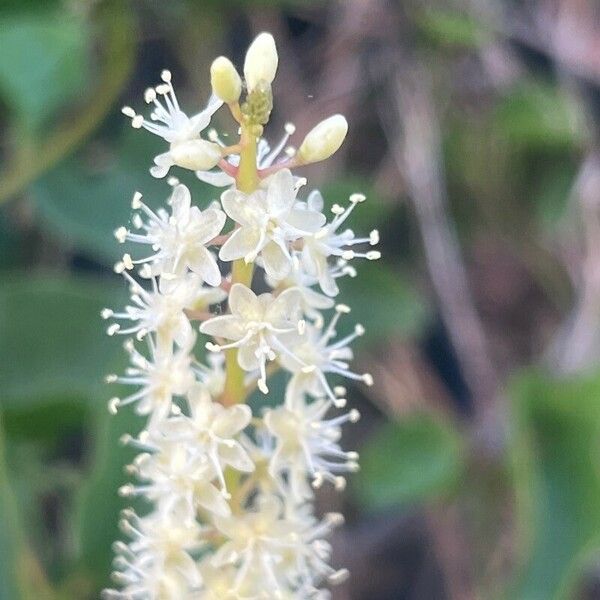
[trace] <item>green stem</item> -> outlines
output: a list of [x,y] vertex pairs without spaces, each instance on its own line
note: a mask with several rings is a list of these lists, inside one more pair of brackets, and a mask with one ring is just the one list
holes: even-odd
[[[260,181],[256,167],[257,138],[249,132],[247,128],[242,127],[240,161],[237,178],[237,188],[248,195],[258,188]],[[227,406],[242,402],[246,399],[246,388],[244,382],[245,373],[238,364],[236,348],[226,351],[226,381],[221,403]],[[233,262],[231,283],[241,283],[247,287],[251,287],[254,263],[246,263],[243,258]]]

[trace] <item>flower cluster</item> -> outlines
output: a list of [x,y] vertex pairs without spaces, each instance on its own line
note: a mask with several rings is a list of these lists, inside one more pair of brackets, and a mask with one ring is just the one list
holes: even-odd
[[[246,55],[243,80],[228,58],[216,58],[211,68],[212,95],[205,110],[189,118],[179,106],[169,71],[162,72],[162,83],[144,93],[151,110],[148,120],[127,106],[123,111],[135,128],[144,128],[168,142],[168,150],[154,158],[151,175],[163,178],[173,166],[193,170],[200,180],[225,189],[217,202],[195,204],[189,189],[172,177],[167,207],[152,211],[138,192],[133,196],[131,226],[115,230],[117,241],[147,247],[124,255],[114,269],[124,277],[130,289],[130,303],[121,311],[103,310],[109,335],[125,334],[130,364],[123,375],[109,375],[107,380],[134,387],[132,393],[109,400],[111,413],[129,404],[147,420],[143,431],[122,441],[140,451],[128,469],[133,481],[119,489],[124,497],[143,497],[152,509],[142,516],[129,509],[123,512],[121,528],[128,541],[115,543],[115,589],[103,592],[106,599],[157,600],[208,599],[329,599],[328,585],[343,580],[347,571],[330,566],[331,548],[325,537],[343,519],[338,513],[317,517],[313,511],[314,489],[330,481],[338,489],[345,485],[345,474],[358,469],[358,454],[340,448],[341,426],[360,417],[356,410],[334,414],[345,406],[346,388],[331,383],[331,376],[372,384],[372,376],[351,370],[351,342],[365,330],[358,324],[350,335],[338,336],[336,329],[350,309],[336,302],[338,278],[357,274],[350,262],[355,258],[378,259],[376,230],[361,238],[343,224],[365,196],[353,193],[346,208],[334,204],[328,218],[320,192],[301,193],[307,181],[291,173],[293,168],[325,159],[339,148],[348,130],[345,119],[337,114],[316,125],[296,150],[286,145],[295,128],[288,123],[283,140],[273,148],[261,137],[272,108],[271,86],[277,70],[278,56],[272,36],[263,32],[253,42]],[[238,144],[227,146],[213,129],[202,137],[214,112],[225,103],[241,130]],[[270,407],[254,415],[246,401],[254,389],[269,395],[269,376],[278,369],[288,373],[284,397],[273,396]],[[252,283],[269,291],[258,294],[252,290]]]

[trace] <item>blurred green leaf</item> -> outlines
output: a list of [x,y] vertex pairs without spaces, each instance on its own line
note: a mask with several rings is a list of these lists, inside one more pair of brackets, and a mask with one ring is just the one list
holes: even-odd
[[353,479],[353,489],[364,507],[369,510],[377,510],[400,504],[414,503],[434,498],[448,491],[458,481],[462,468],[461,440],[458,432],[449,424],[427,414],[413,414],[397,422],[386,424],[366,443],[361,452],[361,470]]
[[550,147],[568,147],[578,143],[581,136],[575,116],[574,108],[563,92],[558,88],[542,82],[529,81],[519,83],[505,93],[496,108],[495,117],[495,126],[499,132],[513,144],[528,148],[536,148],[546,150]]
[[0,364],[11,366],[0,370],[1,403],[4,409],[21,410],[39,406],[57,399],[76,398],[87,401],[96,400],[100,389],[104,395],[102,378],[119,347],[103,333],[104,325],[99,316],[100,310],[107,305],[115,305],[119,297],[110,283],[40,276],[26,279],[16,278],[4,280],[0,288]]
[[399,335],[405,337],[415,337],[421,333],[429,318],[429,311],[426,302],[403,272],[388,266],[382,261],[369,262],[357,260],[353,262],[360,274],[355,278],[346,277],[338,281],[341,301],[347,301],[353,310],[350,316],[340,319],[339,333],[349,333],[357,322],[363,324],[367,330],[362,340],[367,344],[381,339]]
[[563,215],[568,205],[568,200],[571,193],[576,175],[576,167],[569,161],[563,159],[559,164],[555,164],[543,172],[536,184],[533,199],[536,207],[538,220],[544,228],[552,230],[556,226]]
[[514,435],[511,443],[516,482],[518,520],[521,537],[520,547],[526,547],[526,561],[518,582],[510,596],[524,600],[572,599],[580,570],[592,551],[597,552],[600,548],[600,388],[600,375],[556,380],[548,373],[528,373],[517,380],[512,387]]
[[426,10],[417,21],[422,32],[430,43],[461,47],[478,47],[487,42],[490,35],[483,25],[467,15],[443,10]]
[[117,539],[123,539],[123,535],[118,528],[119,514],[122,509],[132,504],[131,499],[125,499],[119,496],[118,489],[132,478],[124,473],[124,466],[134,458],[135,452],[119,443],[121,436],[126,433],[135,435],[141,430],[144,421],[129,407],[120,411],[114,416],[109,414],[104,402],[92,415],[91,425],[91,437],[95,444],[89,459],[89,472],[87,481],[82,487],[76,502],[76,537],[78,549],[79,564],[85,574],[90,577],[98,591],[108,585],[113,556],[112,545]]
[[85,22],[81,17],[65,12],[28,12],[3,16],[0,20],[0,91],[24,127],[30,132],[39,129],[57,109],[78,95],[85,86],[88,60],[87,47],[89,36]]
[[[144,250],[119,245],[112,234],[117,227],[129,223],[131,214],[130,202],[134,192],[138,190],[144,194],[144,201],[151,207],[163,206],[172,188],[163,180],[157,180],[149,175],[148,170],[155,155],[164,150],[161,141],[144,131],[134,130],[128,126],[119,144],[117,154],[113,155],[102,143],[92,144],[83,151],[63,162],[35,183],[32,188],[35,205],[40,218],[52,229],[72,244],[107,263],[115,262],[126,251],[132,250],[134,257]],[[201,182],[193,176],[178,169],[176,176],[190,185],[193,201],[203,207],[220,195],[219,190]]]
[[48,600],[53,597],[37,562],[26,546],[24,534],[21,528],[20,517],[16,498],[11,489],[6,465],[3,433],[0,420],[0,599],[5,600]]

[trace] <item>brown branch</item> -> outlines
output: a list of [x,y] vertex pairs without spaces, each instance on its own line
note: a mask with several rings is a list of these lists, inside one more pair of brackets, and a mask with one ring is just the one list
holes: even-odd
[[[439,126],[426,71],[415,61],[398,69],[386,107],[382,107],[382,119],[390,118],[386,111],[393,110],[400,126],[392,127],[387,121],[383,123],[399,169],[404,177],[408,191],[414,205],[422,236],[427,263],[433,285],[439,301],[439,309],[473,398],[477,419],[480,424],[491,424],[492,430],[487,433],[495,438],[501,430],[497,417],[495,403],[499,382],[484,332],[470,293],[468,280],[453,226],[447,213],[447,202]],[[495,444],[497,439],[488,440]]]

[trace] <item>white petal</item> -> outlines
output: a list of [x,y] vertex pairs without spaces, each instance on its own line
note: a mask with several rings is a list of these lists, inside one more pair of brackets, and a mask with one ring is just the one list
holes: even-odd
[[319,212],[323,212],[324,202],[321,192],[318,190],[313,190],[309,195],[307,201],[307,205],[309,209]]
[[210,122],[212,115],[223,105],[223,101],[213,94],[212,94],[204,110],[190,118],[191,130],[192,135],[197,135],[207,127]]
[[202,323],[200,327],[200,331],[205,334],[224,338],[235,341],[241,339],[244,335],[244,331],[242,323],[238,317],[231,315],[219,315],[221,316],[214,317]]
[[260,246],[261,240],[261,232],[258,228],[250,227],[242,227],[235,230],[230,237],[221,248],[219,254],[219,258],[224,261],[230,261],[242,258],[248,255],[257,253],[261,250]]
[[254,226],[255,224],[254,220],[250,218],[250,215],[246,204],[249,200],[249,197],[233,188],[224,192],[221,196],[221,202],[223,209],[231,219],[243,226]]
[[265,270],[268,276],[278,280],[285,278],[288,274],[291,267],[291,263],[289,258],[275,242],[269,242],[263,249],[261,253]]
[[198,179],[204,182],[216,187],[224,187],[235,184],[235,179],[226,173],[222,171],[196,171],[196,175]]
[[301,231],[309,233],[314,233],[320,229],[324,224],[327,218],[321,213],[313,210],[293,209],[286,218],[285,221],[293,227]]
[[219,235],[226,221],[226,216],[224,212],[214,208],[210,208],[202,212],[196,207],[192,207],[192,215],[194,231],[194,237],[200,244],[205,244]]
[[259,367],[259,361],[256,355],[257,345],[255,342],[249,342],[238,349],[237,358],[239,366],[245,371],[249,372],[257,370]]
[[301,298],[300,291],[296,288],[289,288],[285,290],[269,305],[265,319],[276,326],[282,326],[289,325],[289,321],[299,309]]
[[236,283],[231,288],[229,298],[229,307],[232,313],[247,321],[254,320],[262,320],[262,310],[260,306],[259,301],[255,293],[248,287],[240,283]]
[[213,422],[212,431],[218,436],[225,439],[232,438],[239,432],[247,427],[252,417],[251,408],[247,405],[235,405],[217,415]]
[[189,190],[184,184],[179,184],[174,189],[169,201],[172,207],[172,213],[177,222],[183,224],[187,223],[189,220],[191,201],[191,195]]
[[296,194],[294,187],[294,183],[292,173],[287,169],[283,169],[274,175],[270,180],[267,192],[267,199],[266,203],[269,208],[269,212],[273,214],[281,214],[290,210],[295,202]]
[[155,165],[150,168],[150,172],[154,178],[163,178],[168,172],[170,168],[174,163],[169,152],[155,156],[154,161]]
[[245,450],[243,448],[238,442],[231,442],[227,443],[219,444],[219,453],[220,457],[224,463],[229,465],[238,471],[249,472],[254,470],[255,466]]
[[194,494],[194,497],[199,505],[213,514],[223,517],[228,517],[231,513],[229,505],[221,493],[216,489],[214,485],[207,485],[197,487]]
[[187,252],[186,256],[188,265],[191,270],[199,275],[209,285],[216,287],[220,285],[222,277],[216,261],[211,252],[207,250],[204,246],[196,246],[195,248]]

